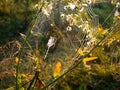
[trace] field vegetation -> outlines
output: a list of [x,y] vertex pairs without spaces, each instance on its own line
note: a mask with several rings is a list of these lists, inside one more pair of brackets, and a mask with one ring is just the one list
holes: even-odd
[[93,0],[0,0],[0,90],[120,90],[120,13],[120,3],[116,0],[113,1],[111,0],[102,1],[98,0],[98,2],[93,2]]

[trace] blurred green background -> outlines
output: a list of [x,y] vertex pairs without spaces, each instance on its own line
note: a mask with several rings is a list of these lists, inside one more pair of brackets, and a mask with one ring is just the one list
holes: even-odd
[[33,15],[36,13],[35,4],[37,4],[39,0],[0,0],[0,44],[2,44],[8,42],[10,40],[16,39],[16,37],[18,37],[20,32],[24,33],[27,30],[28,26],[33,19]]

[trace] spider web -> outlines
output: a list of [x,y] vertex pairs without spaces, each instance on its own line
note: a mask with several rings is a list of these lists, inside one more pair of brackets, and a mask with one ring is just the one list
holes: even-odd
[[[82,58],[90,53],[101,41],[109,32],[113,30],[116,26],[111,26],[104,35],[102,34],[98,31],[99,23],[99,16],[94,13],[93,10],[92,6],[84,2],[77,2],[76,5],[79,3],[80,4],[79,8],[75,8],[74,14],[73,11],[68,6],[66,11],[64,10],[65,4],[61,1],[55,2],[54,0],[53,8],[51,11],[49,16],[47,16],[42,12],[38,13],[37,18],[31,31],[32,33],[28,39],[29,39],[29,43],[31,44],[32,48],[34,48],[39,51],[41,55],[36,56],[40,58],[40,59],[38,59],[33,67],[39,69],[40,73],[39,77],[45,84],[49,86],[49,83],[54,82],[53,72],[54,72],[55,65],[58,61],[61,62],[62,66],[62,68],[61,72],[59,76],[63,75],[71,69],[72,69],[78,64],[81,62],[81,58]],[[47,49],[47,44],[49,40],[50,36],[57,38],[57,41],[55,46],[54,47],[50,47],[50,49],[47,54],[46,59],[43,59],[45,57],[48,47]],[[34,57],[33,53],[31,53],[26,55],[29,60],[32,60],[32,57]],[[52,1],[48,2],[42,7],[47,9],[52,2]],[[74,22],[72,17],[75,17],[76,19],[75,23],[74,23],[71,25],[70,26],[71,22]],[[108,17],[105,21],[106,22],[113,13],[114,12],[111,12]],[[60,15],[63,13],[67,15],[67,16],[62,16]],[[80,50],[82,54],[78,53],[78,50]],[[66,18],[67,18],[68,15],[69,19],[67,22]],[[42,61],[42,63],[39,63],[41,59],[43,60]],[[32,69],[33,70],[28,70],[29,72],[34,70]],[[70,12],[66,12],[67,10]],[[76,61],[78,62],[76,65]],[[29,49],[28,52],[30,52]],[[29,55],[29,59],[28,57]]]

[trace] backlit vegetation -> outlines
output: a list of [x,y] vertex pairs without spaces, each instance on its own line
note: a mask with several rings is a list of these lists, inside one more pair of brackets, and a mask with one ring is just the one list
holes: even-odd
[[1,39],[0,54],[0,90],[39,90],[43,89],[54,90],[119,90],[120,88],[120,42],[120,29],[119,2],[116,0],[113,2],[101,2],[99,1],[95,3],[90,0],[84,0],[86,1],[78,0],[32,0],[1,0],[0,7],[0,22],[1,28],[0,35]]

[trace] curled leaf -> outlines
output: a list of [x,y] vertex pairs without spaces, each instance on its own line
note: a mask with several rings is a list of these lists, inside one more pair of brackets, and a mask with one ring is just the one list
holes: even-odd
[[79,53],[77,54],[81,54],[79,55],[84,56],[83,52],[80,47],[77,52]]
[[47,45],[49,48],[55,45],[56,41],[56,38],[51,36],[48,41]]
[[98,59],[98,57],[90,57],[88,58],[84,58],[83,60],[83,64],[86,66],[87,65],[86,62]]
[[102,35],[104,35],[107,31],[108,30],[104,30],[102,26],[100,24],[98,27],[98,33]]
[[100,24],[98,27],[98,31],[100,32],[103,31],[103,28]]

